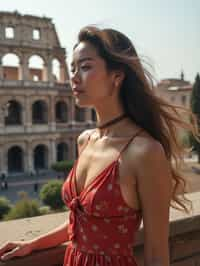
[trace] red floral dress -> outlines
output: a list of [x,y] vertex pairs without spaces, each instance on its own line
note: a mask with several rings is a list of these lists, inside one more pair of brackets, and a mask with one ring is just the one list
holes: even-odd
[[98,175],[92,181],[78,196],[76,185],[76,171],[78,160],[76,161],[65,182],[62,188],[62,197],[65,203],[70,208],[69,227],[68,225],[69,244],[67,247],[64,260],[64,266],[137,266],[133,255],[134,235],[140,225],[142,217],[141,211],[135,210],[127,205],[122,196],[119,184],[116,182],[116,178],[118,169],[118,163],[121,153],[140,131],[131,138],[119,154],[116,160],[111,163]]

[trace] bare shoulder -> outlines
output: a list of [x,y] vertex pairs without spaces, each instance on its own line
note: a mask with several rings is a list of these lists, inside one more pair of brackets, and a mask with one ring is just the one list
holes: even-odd
[[149,209],[151,210],[153,206],[150,206],[149,200],[151,199],[153,203],[159,201],[163,204],[164,200],[166,202],[165,206],[169,206],[169,202],[171,197],[172,185],[172,177],[170,161],[166,158],[165,151],[161,143],[153,138],[145,132],[135,138],[135,139],[131,144],[129,151],[129,168],[132,173],[135,177],[138,185],[138,192],[139,192],[143,210]]
[[92,133],[94,130],[95,129],[89,129],[85,130],[82,132],[81,133],[78,137],[77,140],[78,147],[81,148],[81,147]]
[[143,157],[147,156],[153,152],[156,153],[164,152],[163,145],[162,147],[161,143],[152,137],[147,132],[143,131],[143,132],[136,136],[131,143],[129,148],[129,152],[133,154],[131,155],[141,156]]
[[134,172],[145,168],[147,169],[152,168],[153,164],[158,164],[162,162],[162,164],[168,163],[166,158],[164,149],[162,145],[159,141],[156,140],[147,133],[143,132],[135,138],[130,145],[127,156],[129,161],[130,161],[130,165],[132,165],[132,169]]

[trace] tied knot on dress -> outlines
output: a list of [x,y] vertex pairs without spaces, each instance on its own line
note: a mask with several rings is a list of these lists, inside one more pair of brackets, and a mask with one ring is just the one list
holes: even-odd
[[76,197],[74,197],[69,204],[69,207],[71,211],[70,213],[69,220],[70,221],[68,229],[69,239],[69,240],[73,240],[75,238],[77,223],[78,218],[77,216],[79,212],[77,211],[80,210],[81,210],[81,206],[80,201],[78,196]]
[[80,204],[79,197],[74,197],[76,198],[73,198],[69,204],[69,208],[73,211],[76,211],[79,207],[80,209]]

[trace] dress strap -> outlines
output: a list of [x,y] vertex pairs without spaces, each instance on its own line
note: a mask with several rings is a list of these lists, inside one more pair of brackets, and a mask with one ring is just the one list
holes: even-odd
[[121,155],[128,146],[136,136],[137,136],[145,129],[139,129],[128,141],[125,145],[121,150],[119,153],[117,160],[119,159]]

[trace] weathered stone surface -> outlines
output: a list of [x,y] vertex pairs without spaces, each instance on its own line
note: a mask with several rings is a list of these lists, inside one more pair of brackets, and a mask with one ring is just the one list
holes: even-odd
[[[67,148],[64,159],[74,160],[76,157],[76,138],[84,129],[96,125],[92,120],[92,113],[91,109],[81,110],[75,106],[75,102],[72,93],[69,81],[69,75],[67,66],[65,49],[61,45],[55,27],[50,18],[27,15],[22,15],[17,12],[0,12],[0,174],[33,173],[39,168],[45,170],[50,168],[52,164],[57,160],[58,148],[58,144],[65,144]],[[13,101],[19,105],[15,111],[20,113],[20,122],[8,125],[5,121],[9,111],[6,106]],[[36,167],[34,158],[35,148],[39,145],[45,146],[45,165],[40,165]],[[33,105],[40,100],[45,107],[38,112],[45,117],[44,121],[38,121],[34,122],[33,115]],[[12,148],[17,146],[22,155],[19,163],[17,168],[14,163],[8,155]],[[5,56],[13,54],[18,60],[18,66],[11,66],[4,63]],[[32,67],[30,63],[33,56],[39,56],[42,63],[41,67],[37,61]],[[6,35],[7,28],[13,31],[12,39]],[[57,74],[54,70],[54,63],[56,59],[57,65]],[[58,104],[62,104],[62,109],[59,109]],[[35,40],[34,31],[38,35]],[[80,113],[82,114],[80,119]]]
[[[170,252],[170,260],[172,266],[196,266],[200,265],[200,196],[200,192],[187,195],[193,201],[194,209],[191,216],[175,211],[171,211],[169,244]],[[30,239],[39,235],[47,232],[62,223],[66,219],[68,219],[68,212],[66,213],[61,213],[57,214],[18,220],[0,223],[0,244],[8,240]],[[67,242],[66,244],[61,246],[39,252],[35,252],[31,255],[23,258],[10,260],[4,263],[0,261],[0,266],[22,266],[27,265],[34,266],[38,265],[53,266],[62,266],[62,263]],[[143,230],[142,226],[136,236],[136,241],[134,249],[134,253],[139,266],[143,265],[144,254],[143,253],[144,249],[143,234]]]

